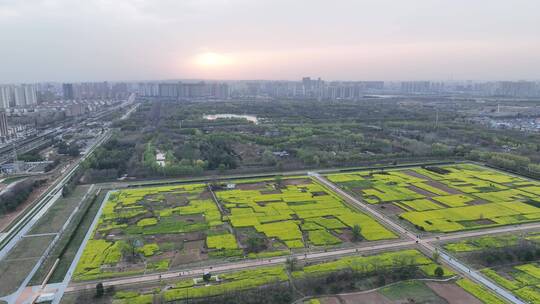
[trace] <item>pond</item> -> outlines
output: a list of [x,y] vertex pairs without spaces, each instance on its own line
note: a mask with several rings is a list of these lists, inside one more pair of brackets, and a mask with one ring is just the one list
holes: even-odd
[[254,123],[254,124],[258,124],[258,120],[256,116],[252,115],[247,115],[227,114],[211,114],[209,115],[204,115],[203,118],[208,120],[225,119],[238,118],[242,118]]

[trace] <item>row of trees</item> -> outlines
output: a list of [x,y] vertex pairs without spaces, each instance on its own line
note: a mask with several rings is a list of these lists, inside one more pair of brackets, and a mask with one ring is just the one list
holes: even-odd
[[0,215],[15,211],[17,207],[26,201],[34,190],[35,189],[43,184],[45,181],[40,179],[36,180],[31,178],[18,182],[7,189],[0,197]]
[[525,156],[518,155],[510,153],[491,152],[476,150],[472,150],[468,155],[469,159],[485,162],[493,166],[512,171],[540,178],[540,164],[532,162],[530,158]]

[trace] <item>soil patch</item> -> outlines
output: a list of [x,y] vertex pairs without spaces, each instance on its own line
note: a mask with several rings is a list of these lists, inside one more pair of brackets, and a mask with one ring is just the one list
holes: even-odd
[[475,199],[475,200],[468,202],[467,205],[481,205],[489,203],[488,201],[480,199]]
[[437,195],[428,191],[417,187],[412,185],[411,185],[407,187],[407,188],[415,192],[423,195],[427,197],[430,197],[435,196]]
[[[405,212],[408,210],[405,210],[397,206],[392,203],[387,203],[385,204],[379,204],[377,207],[378,210],[388,215],[397,215]],[[380,208],[383,207],[385,208]]]
[[415,171],[411,170],[404,170],[400,172],[402,172],[410,176],[411,176],[419,178],[426,180],[430,180],[430,178]]
[[429,179],[426,183],[431,186],[437,188],[450,194],[463,194],[462,192],[456,189],[446,186],[446,185],[436,181],[430,180]]
[[482,304],[482,302],[458,286],[452,283],[429,282],[425,284],[430,288],[439,296],[443,298],[450,304]]
[[266,182],[258,182],[256,183],[246,183],[236,184],[236,188],[242,190],[258,190],[265,189],[266,185]]
[[185,242],[183,250],[176,253],[171,263],[171,268],[179,265],[187,264],[204,260],[208,259],[208,255],[202,252],[205,244],[205,240],[199,240],[197,241]]

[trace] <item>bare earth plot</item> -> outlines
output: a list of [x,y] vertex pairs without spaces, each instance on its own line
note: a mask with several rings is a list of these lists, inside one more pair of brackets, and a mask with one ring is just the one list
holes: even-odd
[[406,221],[419,230],[431,232],[449,232],[539,221],[540,217],[540,183],[471,164],[457,164],[444,166],[401,169],[385,171],[362,171],[327,175],[328,179],[367,202],[378,206],[387,214]]

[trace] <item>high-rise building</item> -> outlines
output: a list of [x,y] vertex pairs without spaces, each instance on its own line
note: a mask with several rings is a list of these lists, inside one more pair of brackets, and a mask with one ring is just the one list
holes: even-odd
[[0,109],[6,109],[10,107],[12,100],[12,91],[10,86],[0,86]]
[[178,94],[179,84],[177,83],[160,83],[159,86],[159,96],[164,98],[168,98],[175,99],[180,95]]
[[138,93],[140,96],[147,97],[155,97],[159,95],[159,85],[155,83],[139,83],[138,88]]
[[32,106],[37,104],[37,90],[35,85],[29,84],[25,84],[27,85],[22,85],[22,87],[24,91],[25,101],[25,105],[28,106]]
[[20,86],[16,86],[13,88],[14,102],[16,107],[24,107],[26,104],[25,91],[24,87]]
[[531,97],[537,95],[536,83],[528,81],[515,81],[517,82],[509,81],[502,81],[498,83],[497,95],[516,97]]
[[66,100],[71,100],[75,99],[75,97],[73,85],[72,83],[65,83],[62,85],[63,91],[63,98]]
[[7,117],[4,111],[0,111],[0,136],[1,138],[5,138],[9,136],[9,133],[7,121]]
[[29,84],[23,84],[21,85],[17,85],[12,87],[11,89],[13,97],[14,105],[17,107],[22,107],[33,106],[37,104],[37,89],[35,85]]

